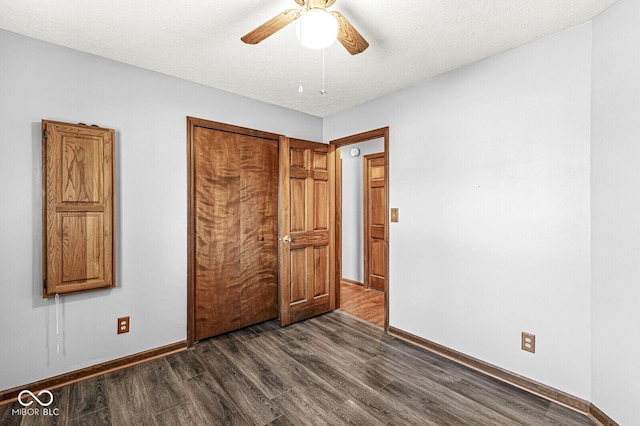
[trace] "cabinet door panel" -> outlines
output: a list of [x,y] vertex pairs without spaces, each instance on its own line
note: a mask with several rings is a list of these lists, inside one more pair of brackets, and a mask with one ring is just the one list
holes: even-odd
[[43,246],[45,284],[42,296],[50,297],[56,294],[66,294],[115,286],[114,185],[114,130],[43,120]]
[[99,213],[67,213],[59,215],[62,245],[62,285],[85,280],[98,280],[104,275],[103,252],[102,248],[103,244],[103,215]]

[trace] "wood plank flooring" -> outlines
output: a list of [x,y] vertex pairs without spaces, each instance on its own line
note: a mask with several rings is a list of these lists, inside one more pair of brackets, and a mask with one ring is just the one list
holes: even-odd
[[366,289],[362,286],[342,281],[340,287],[340,310],[384,328],[384,293],[373,289]]
[[272,321],[200,342],[194,348],[121,370],[101,375],[54,390],[54,403],[48,407],[59,415],[19,415],[12,412],[23,407],[16,403],[0,406],[1,425],[263,425],[562,425],[567,426],[594,425],[589,419],[568,409],[480,374],[385,334],[380,328],[339,312],[335,312],[283,328]]

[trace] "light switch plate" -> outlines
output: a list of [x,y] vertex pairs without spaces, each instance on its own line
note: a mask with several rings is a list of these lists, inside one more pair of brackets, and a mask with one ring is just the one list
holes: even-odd
[[399,222],[399,209],[397,208],[391,208],[391,222]]

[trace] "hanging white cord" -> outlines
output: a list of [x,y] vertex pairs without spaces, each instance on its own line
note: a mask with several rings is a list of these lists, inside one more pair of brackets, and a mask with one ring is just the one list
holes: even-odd
[[61,353],[60,352],[60,348],[59,329],[59,294],[55,294],[55,304],[56,324],[56,344],[57,354]]

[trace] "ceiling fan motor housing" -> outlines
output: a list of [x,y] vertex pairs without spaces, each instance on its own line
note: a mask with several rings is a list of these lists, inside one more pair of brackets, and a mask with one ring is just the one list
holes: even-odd
[[318,8],[322,9],[326,8],[326,2],[323,0],[307,0],[306,7],[307,11],[309,9]]
[[335,3],[335,0],[307,0],[305,5],[306,9],[315,9],[313,8],[325,9]]

